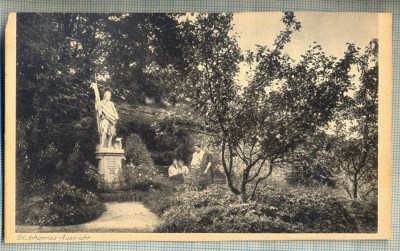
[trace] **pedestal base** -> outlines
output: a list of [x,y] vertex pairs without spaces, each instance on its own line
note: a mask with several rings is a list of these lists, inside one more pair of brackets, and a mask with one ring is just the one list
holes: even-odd
[[103,176],[105,184],[105,188],[110,189],[118,189],[119,187],[121,176],[121,168],[122,166],[121,161],[124,157],[124,149],[104,148],[99,148],[96,152],[96,159],[99,159],[98,166],[98,172]]

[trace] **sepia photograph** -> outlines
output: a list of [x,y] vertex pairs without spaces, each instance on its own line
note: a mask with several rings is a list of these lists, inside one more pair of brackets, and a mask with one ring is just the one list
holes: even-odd
[[[106,241],[115,234],[126,240],[147,234],[154,238],[176,234],[281,234],[273,237],[306,234],[305,240],[332,234],[367,234],[365,238],[387,238],[390,225],[390,186],[391,152],[390,132],[391,116],[391,75],[391,61],[384,54],[390,54],[391,21],[390,14],[372,13],[282,12],[245,12],[234,13],[16,13],[15,18],[15,82],[6,82],[6,96],[16,98],[5,110],[13,124],[6,128],[6,146],[14,157],[6,162],[6,233],[13,242]],[[111,233],[103,238],[96,237],[95,233]],[[254,235],[262,240],[267,235]],[[14,64],[8,58],[6,64]]]

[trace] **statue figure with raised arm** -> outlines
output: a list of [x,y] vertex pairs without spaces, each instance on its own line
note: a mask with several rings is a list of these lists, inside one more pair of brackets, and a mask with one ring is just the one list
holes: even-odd
[[100,97],[98,88],[97,83],[91,83],[90,87],[94,89],[96,99],[95,106],[97,121],[98,130],[100,138],[100,142],[98,146],[100,148],[113,148],[112,141],[113,137],[116,135],[116,131],[115,126],[119,117],[114,105],[115,104],[111,101],[111,93],[109,90],[105,91],[103,96],[103,100],[100,100]]

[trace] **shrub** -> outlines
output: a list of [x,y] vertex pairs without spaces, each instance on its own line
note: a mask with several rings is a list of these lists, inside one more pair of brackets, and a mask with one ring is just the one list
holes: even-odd
[[97,196],[90,192],[85,192],[65,182],[61,182],[54,185],[52,191],[48,194],[41,197],[37,196],[29,199],[26,203],[17,209],[17,224],[43,225],[61,225],[78,224],[90,221],[100,216],[105,211],[105,207],[99,200]]
[[288,183],[288,184],[296,186],[297,185],[313,187],[324,185],[331,187],[335,187],[336,183],[336,181],[329,170],[323,168],[319,165],[314,165],[316,166],[309,166],[302,172],[289,172],[287,175],[285,179]]
[[146,146],[143,142],[140,136],[136,134],[132,134],[126,139],[125,146],[125,152],[126,162],[137,166],[142,164],[149,166],[154,166],[154,164],[149,152]]
[[34,194],[42,194],[51,189],[51,185],[42,178],[34,177],[30,177],[30,179],[26,178],[19,180],[19,186],[16,186],[17,203],[22,201]]
[[242,203],[230,205],[219,215],[214,219],[212,229],[214,232],[237,233],[256,233],[271,232],[275,233],[288,232],[286,233],[299,232],[297,224],[290,224],[277,217],[276,212],[276,208],[257,203],[253,201],[248,203]]
[[357,226],[362,230],[361,232],[377,232],[378,216],[378,204],[376,199],[371,199],[369,200],[349,200],[347,207],[350,212],[357,222]]
[[154,185],[152,189],[148,192],[146,197],[144,197],[143,201],[144,205],[148,208],[154,213],[160,216],[168,209],[173,206],[178,204],[179,200],[176,197],[187,190],[186,186],[174,180],[166,179],[162,179]]
[[175,157],[176,159],[177,157],[176,151],[172,150],[174,151],[155,152],[151,152],[151,156],[154,161],[155,164],[158,165],[170,165]]
[[295,189],[291,188],[266,186],[262,189],[255,201],[244,203],[224,187],[213,185],[202,191],[186,191],[171,197],[167,201],[160,200],[158,204],[163,204],[162,222],[156,231],[163,232],[231,232],[239,233],[243,232],[288,233],[335,233],[358,232],[357,224],[353,216],[345,207],[347,201],[324,194],[319,191],[308,191],[304,189]]
[[180,196],[181,194],[189,191],[187,186],[184,184],[179,184],[173,180],[165,180],[165,182],[162,186],[157,189],[151,190],[143,201],[146,207],[156,214],[160,216],[167,210],[173,206],[181,205],[182,201]]
[[190,171],[188,175],[186,175],[184,185],[181,187],[186,189],[184,190],[200,191],[205,189],[212,184],[211,181],[210,173],[204,174],[203,173],[204,169],[199,168],[201,169],[190,169]]
[[98,178],[98,169],[87,161],[84,157],[81,146],[78,142],[71,153],[68,157],[66,164],[61,167],[62,173],[61,177],[67,182],[80,188],[85,189],[92,190],[92,191],[97,189],[99,183]]
[[78,143],[76,144],[75,144],[74,148],[67,158],[67,161],[65,167],[66,176],[69,176],[76,177],[76,174],[82,174],[82,168],[86,160],[85,159],[81,151],[81,148],[79,143]]
[[156,232],[195,232],[199,233],[206,232],[215,232],[210,230],[212,227],[213,220],[211,217],[222,213],[223,209],[222,207],[212,206],[214,207],[207,207],[197,208],[193,209],[190,205],[181,204],[183,205],[176,205],[167,210],[164,214],[162,218],[163,220],[161,224],[157,227]]
[[100,174],[97,167],[93,165],[86,161],[83,168],[84,170],[85,183],[82,187],[81,185],[80,188],[85,188],[91,191],[100,192],[98,191],[103,191],[106,186],[107,188],[107,186],[104,180],[104,175]]
[[123,116],[119,121],[118,131],[120,135],[127,137],[133,133],[138,134],[146,145],[148,150],[152,153],[153,160],[156,165],[168,165],[172,162],[173,158],[181,158],[186,162],[190,160],[192,152],[193,143],[191,139],[191,133],[179,126],[183,123],[189,122],[186,117],[183,121],[177,121],[164,114],[170,114],[163,109],[154,108],[156,107],[142,106],[134,108],[121,104],[119,106],[119,112],[129,114],[129,116]]
[[162,222],[159,226],[156,231],[163,232],[214,232],[219,233],[272,232],[295,232],[290,224],[284,222],[276,216],[276,210],[265,205],[254,202],[246,203],[241,203],[240,199],[225,189],[225,187],[214,185],[202,192],[188,191],[173,197],[168,201],[169,207],[162,216]]
[[[169,204],[164,204],[162,217],[163,221],[156,231],[163,232],[206,232],[205,228],[211,223],[206,222],[207,215],[217,207],[226,203],[236,200],[234,196],[229,193],[224,193],[225,189],[221,189],[221,187],[213,186],[214,189],[208,189],[200,192],[194,191],[184,191],[171,196],[168,200],[164,200]],[[206,212],[209,208],[213,209],[209,212]]]
[[320,190],[310,189],[275,187],[271,186],[266,186],[261,189],[256,198],[257,202],[265,204],[272,207],[277,208],[277,215],[285,222],[300,225],[300,232],[327,233],[335,233],[358,232],[356,221],[345,207],[348,200],[343,198],[337,198]]
[[161,182],[162,178],[158,171],[155,167],[146,164],[142,164],[136,165],[131,164],[129,165],[122,165],[122,172],[120,184],[120,188],[124,190],[137,190],[146,191],[157,186]]
[[133,133],[140,135],[147,145],[147,143],[152,141],[155,135],[155,132],[151,125],[155,122],[153,116],[143,111],[137,107],[132,107],[128,105],[120,103],[118,107],[118,111],[122,114],[126,114],[126,116],[120,116],[118,123],[118,135],[125,137],[127,137]]

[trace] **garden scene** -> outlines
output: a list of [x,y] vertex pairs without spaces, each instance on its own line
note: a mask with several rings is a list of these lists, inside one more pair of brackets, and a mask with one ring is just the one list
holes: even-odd
[[[26,13],[17,15],[16,207],[16,228],[18,232],[144,232],[167,233],[377,233],[378,201],[378,33],[372,27],[365,44],[342,43],[330,38],[341,53],[334,55],[318,41],[304,42],[310,29],[309,19],[324,20],[301,13],[263,13],[264,23],[258,23],[259,31],[269,42],[261,45],[250,36],[241,37],[239,30],[243,23],[250,25],[249,13],[97,14],[60,14]],[[368,19],[378,23],[378,17],[371,14]],[[302,43],[308,43],[303,51]]]

